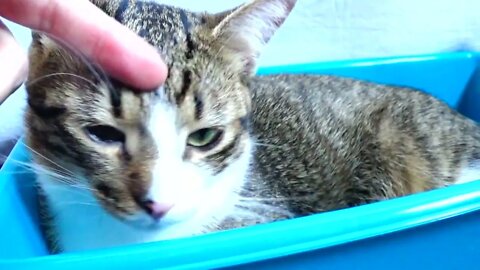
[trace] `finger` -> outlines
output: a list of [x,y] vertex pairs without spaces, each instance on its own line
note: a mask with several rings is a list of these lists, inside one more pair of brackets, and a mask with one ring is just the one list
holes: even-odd
[[27,74],[27,58],[26,54],[16,42],[7,27],[0,21],[0,95],[0,104],[11,94],[13,90],[19,86],[24,80]]
[[156,49],[135,34],[107,15],[87,0],[3,0],[0,9],[0,15],[30,28],[45,32],[61,40],[99,65],[112,76],[130,85],[140,89],[154,89],[164,82],[167,74],[167,69]]

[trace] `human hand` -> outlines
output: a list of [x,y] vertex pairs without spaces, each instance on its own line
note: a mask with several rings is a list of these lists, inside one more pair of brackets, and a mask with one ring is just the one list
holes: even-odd
[[[2,0],[0,7],[0,16],[32,29],[46,33],[56,39],[60,40],[79,52],[97,64],[113,77],[140,90],[148,90],[156,88],[164,82],[168,69],[155,49],[135,34],[113,19],[105,14],[93,4],[86,0]],[[8,96],[13,89],[25,79],[27,71],[26,57],[6,27],[0,22],[0,103]]]

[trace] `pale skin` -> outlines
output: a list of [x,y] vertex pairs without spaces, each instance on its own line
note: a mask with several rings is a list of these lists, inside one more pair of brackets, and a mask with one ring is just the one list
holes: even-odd
[[101,67],[111,76],[138,90],[152,90],[160,86],[164,81],[167,75],[167,68],[160,56],[155,49],[132,32],[101,11],[87,0],[1,0],[0,15],[0,104],[10,95],[13,90],[25,80],[28,66],[26,52],[16,43],[12,34],[1,21],[2,17],[32,29],[46,33],[50,36],[64,43],[80,53]]

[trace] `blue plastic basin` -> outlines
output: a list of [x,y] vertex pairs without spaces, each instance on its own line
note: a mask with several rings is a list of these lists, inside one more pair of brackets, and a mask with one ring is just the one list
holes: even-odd
[[[172,269],[233,267],[249,269],[256,267],[266,268],[327,269],[476,269],[480,255],[480,181],[450,187],[373,204],[301,218],[188,238],[84,252],[56,255],[48,255],[38,227],[35,196],[32,187],[34,177],[24,166],[29,160],[29,155],[22,143],[18,143],[0,173],[0,269],[144,269],[165,268]],[[480,121],[480,109],[476,106],[480,98],[480,74],[478,70],[478,55],[474,53],[454,53],[448,54],[338,62],[263,68],[258,73],[267,74],[282,72],[335,74],[385,83],[415,87],[432,94],[472,119]]]

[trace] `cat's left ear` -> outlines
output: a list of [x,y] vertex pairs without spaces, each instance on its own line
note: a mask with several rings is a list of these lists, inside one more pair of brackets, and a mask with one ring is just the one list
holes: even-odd
[[296,4],[297,0],[257,0],[236,9],[228,13],[222,14],[225,17],[212,29],[212,34],[217,42],[219,42],[224,54],[235,62],[240,64],[246,74],[251,75],[255,72],[256,67],[256,63],[261,51],[288,16]]

